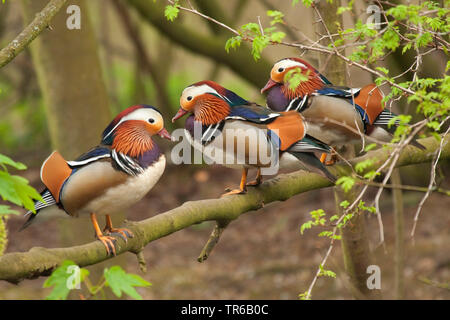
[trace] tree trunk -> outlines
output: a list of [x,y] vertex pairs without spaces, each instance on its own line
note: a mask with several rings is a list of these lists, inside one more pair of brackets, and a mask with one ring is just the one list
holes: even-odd
[[[342,243],[344,264],[346,272],[352,286],[351,290],[353,295],[356,299],[365,298],[374,298],[375,290],[369,290],[366,283],[368,275],[367,272],[367,267],[372,264],[371,259],[367,234],[365,227],[365,216],[356,209],[353,212],[355,215],[342,230]],[[331,57],[322,55],[319,57],[320,69],[326,69],[326,76],[334,85],[346,85],[347,81],[347,71],[345,62],[336,56]],[[328,29],[331,34],[337,33],[338,28],[335,22],[339,22],[343,26],[342,16],[336,13],[341,4],[337,0],[330,4],[322,0],[316,5]],[[343,208],[339,205],[342,201],[346,200],[350,203],[354,202],[359,190],[355,187],[347,193],[343,192],[340,186],[336,186],[334,190],[337,212],[343,215]],[[347,160],[355,157],[354,146],[349,146],[341,153]],[[326,30],[319,22],[319,32],[324,35],[328,34]],[[325,45],[329,44],[330,38],[324,40]]]
[[[395,299],[401,300],[404,296],[404,218],[403,195],[403,191],[400,189],[393,189],[392,194],[394,209],[394,217],[395,239],[395,256],[394,260],[395,266],[395,280],[394,284],[395,290]],[[391,180],[392,184],[397,185],[401,185],[402,183],[400,172],[400,169],[397,168],[392,171]]]
[[[69,17],[65,7],[53,18],[51,29],[45,31],[30,45],[34,64],[37,72],[39,84],[44,98],[48,123],[52,144],[63,156],[69,159],[77,156],[99,143],[101,132],[111,119],[108,103],[108,99],[101,71],[94,34],[89,19],[85,0],[77,0],[70,3],[80,6],[81,12],[81,29],[69,30],[66,25],[66,21]],[[29,22],[33,18],[35,13],[42,9],[48,1],[45,0],[22,0],[22,5],[25,21]]]
[[[47,121],[53,148],[57,150],[67,159],[73,159],[98,144],[101,139],[101,133],[111,119],[106,89],[103,81],[95,36],[89,17],[87,2],[83,0],[73,0],[58,13],[54,18],[50,29],[43,32],[30,46],[34,65],[36,69],[41,90],[45,102]],[[60,234],[64,245],[71,245],[93,241],[94,231],[88,219],[80,218],[60,221]],[[48,2],[45,0],[22,0],[22,6],[25,23],[29,22],[34,16]],[[76,5],[81,9],[80,14],[81,22],[80,29],[69,29],[66,24],[67,19],[72,15],[65,11],[69,5]],[[94,279],[99,278],[103,271],[104,265],[93,267]],[[116,215],[114,219],[121,219],[120,215]]]

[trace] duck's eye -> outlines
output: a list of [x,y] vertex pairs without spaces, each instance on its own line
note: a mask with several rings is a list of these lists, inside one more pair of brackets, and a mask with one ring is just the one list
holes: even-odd
[[192,96],[188,96],[187,99],[187,101],[191,101],[193,97]]
[[151,124],[152,124],[156,121],[152,118],[151,118],[147,120],[149,121],[148,122]]
[[279,68],[278,71],[280,73],[284,71],[284,68]]

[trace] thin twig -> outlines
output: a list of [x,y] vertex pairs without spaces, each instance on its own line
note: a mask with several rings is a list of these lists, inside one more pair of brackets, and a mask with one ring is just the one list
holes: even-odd
[[208,240],[197,259],[198,262],[202,262],[208,259],[208,258],[215,246],[218,242],[222,233],[231,221],[224,221],[226,222],[220,221],[222,222],[217,222]]
[[[449,127],[442,138],[440,144],[439,148],[435,151],[431,168],[431,175],[430,180],[427,191],[421,200],[419,204],[415,215],[414,218],[413,226],[410,235],[413,240],[414,237],[416,228],[420,213],[426,200],[427,200],[432,191],[433,187],[435,183],[436,169],[443,147],[446,135],[449,133],[450,129],[450,127]],[[450,118],[450,117],[447,117],[447,121]]]

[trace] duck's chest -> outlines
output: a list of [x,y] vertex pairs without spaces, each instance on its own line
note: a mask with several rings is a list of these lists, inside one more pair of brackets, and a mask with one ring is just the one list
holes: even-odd
[[79,170],[68,180],[63,195],[63,202],[64,208],[70,215],[77,216],[91,213],[104,214],[112,214],[123,210],[127,208],[140,200],[150,191],[160,178],[164,172],[166,161],[165,157],[162,153],[152,164],[146,167],[141,173],[134,175],[128,175],[113,168],[109,162],[99,162]]
[[[225,122],[221,130],[217,130],[214,135],[214,138],[203,144],[192,136],[191,130],[186,129],[186,135],[187,139],[194,148],[202,153],[206,163],[211,164],[220,164],[231,168],[254,167],[270,167],[275,151],[278,155],[278,150],[272,145],[267,136],[267,131],[260,125],[251,124],[244,121],[236,120],[230,120]],[[199,136],[203,137],[208,134],[208,131]]]
[[130,176],[124,183],[109,189],[101,196],[93,200],[86,206],[85,210],[89,212],[94,212],[100,214],[108,214],[123,210],[139,201],[151,190],[161,177],[164,171],[166,163],[165,155],[161,155],[159,159],[145,169],[143,173],[135,176]]

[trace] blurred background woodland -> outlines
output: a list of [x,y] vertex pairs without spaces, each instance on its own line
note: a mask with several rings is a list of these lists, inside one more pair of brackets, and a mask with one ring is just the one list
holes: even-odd
[[[281,58],[301,55],[315,66],[320,66],[320,54],[282,46],[267,46],[258,62],[253,59],[248,42],[227,53],[223,46],[231,34],[219,26],[192,14],[182,14],[172,23],[164,17],[165,1],[133,0],[70,0],[31,45],[0,71],[0,153],[25,164],[29,169],[18,172],[40,191],[39,169],[43,160],[56,148],[67,159],[72,159],[99,142],[102,131],[117,113],[129,106],[142,103],[158,106],[164,115],[169,132],[184,122],[172,124],[170,120],[179,108],[179,94],[188,85],[204,79],[214,80],[249,100],[265,105],[260,89],[266,82],[273,63]],[[201,264],[196,259],[214,224],[207,222],[180,231],[151,243],[144,249],[148,272],[141,275],[135,255],[128,253],[89,268],[95,280],[105,266],[117,264],[151,282],[153,287],[137,290],[146,299],[294,299],[307,289],[329,244],[326,239],[317,237],[318,230],[310,230],[301,235],[300,226],[310,218],[309,213],[319,205],[327,212],[335,212],[335,200],[331,187],[298,195],[286,201],[271,204],[256,212],[246,214],[230,224],[210,258]],[[391,190],[384,190],[381,202],[387,253],[376,247],[378,232],[376,217],[367,214],[366,223],[376,264],[382,268],[382,298],[431,299],[449,299],[450,259],[450,197],[434,192],[424,206],[414,241],[404,236],[403,286],[396,287],[392,260],[395,232],[393,225],[393,198]],[[184,165],[176,166],[169,163],[164,175],[152,191],[141,201],[117,219],[116,225],[126,216],[128,220],[141,220],[176,207],[189,200],[217,198],[227,186],[234,186],[241,172],[217,166]],[[300,5],[292,6],[292,1],[258,0],[190,0],[199,11],[236,28],[260,17],[262,25],[269,25],[267,10],[278,10],[284,13],[286,40],[293,42],[317,37],[314,10]],[[18,232],[24,218],[20,215],[10,215],[7,221],[8,241],[6,252],[27,251],[33,247],[66,247],[93,241],[93,232],[89,223],[83,220],[53,221]],[[0,48],[4,46],[20,32],[46,4],[46,0],[7,0],[0,4]],[[336,278],[320,277],[314,290],[314,299],[351,299],[352,295],[344,271],[341,248],[338,244],[328,261],[328,268],[336,272]],[[44,277],[15,285],[0,281],[0,299],[44,299],[50,290],[42,288]],[[426,186],[429,180],[429,163],[400,168],[403,184]],[[420,73],[424,76],[439,77],[447,62],[447,56],[438,53],[425,56]],[[403,193],[404,227],[408,234],[412,226],[414,213],[423,193],[407,191]],[[414,56],[398,52],[382,61],[396,75],[409,66]],[[357,19],[366,20],[368,1],[355,1],[354,10],[343,14],[343,26],[350,27]],[[350,81],[339,84],[359,87],[374,81],[370,74],[350,66]],[[81,29],[68,30],[66,7],[76,3],[81,9]],[[439,186],[449,189],[449,161],[440,163],[437,179]],[[394,105],[394,112],[413,115],[414,121],[422,120],[404,98]],[[157,141],[168,154],[171,142]],[[324,75],[332,77],[333,68],[319,69]],[[76,291],[71,297],[77,299]]]

